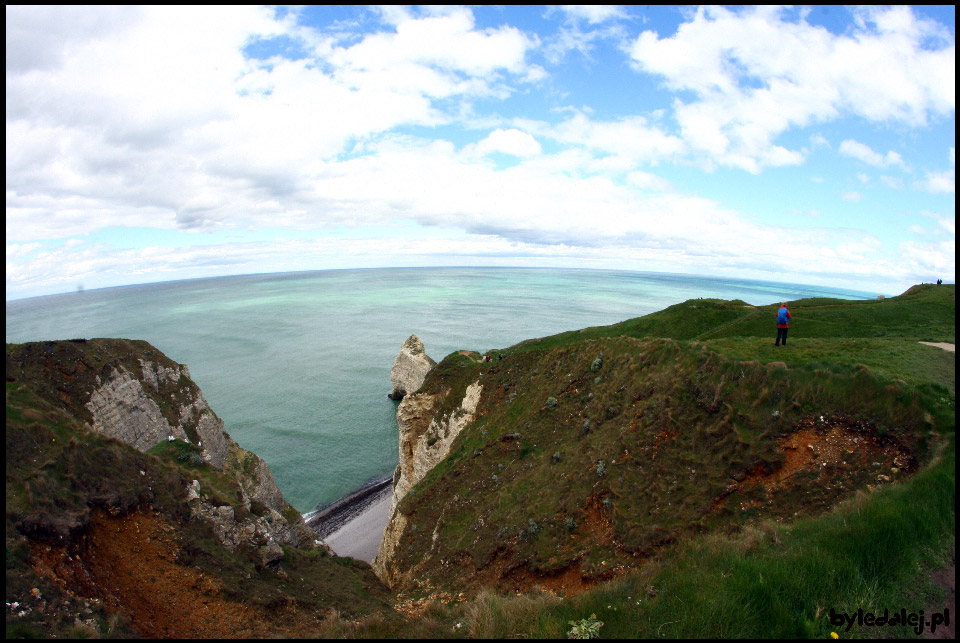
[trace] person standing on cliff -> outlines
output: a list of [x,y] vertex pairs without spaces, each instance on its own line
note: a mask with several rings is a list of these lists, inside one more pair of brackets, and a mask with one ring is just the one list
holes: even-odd
[[777,321],[777,334],[775,346],[779,346],[782,338],[782,342],[785,347],[787,341],[787,335],[791,314],[787,307],[787,303],[783,302],[778,312]]

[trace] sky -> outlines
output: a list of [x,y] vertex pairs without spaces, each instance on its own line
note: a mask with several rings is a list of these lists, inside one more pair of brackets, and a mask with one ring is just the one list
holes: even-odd
[[834,286],[893,295],[916,283],[955,280],[955,7],[687,7],[594,5],[535,7],[6,7],[6,300],[74,290],[212,276],[325,269],[416,266],[569,267],[653,271]]

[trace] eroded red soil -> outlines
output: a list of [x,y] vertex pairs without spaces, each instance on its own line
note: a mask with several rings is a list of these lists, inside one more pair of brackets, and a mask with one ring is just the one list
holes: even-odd
[[64,547],[34,544],[34,570],[53,580],[68,594],[98,599],[110,611],[122,613],[138,633],[147,638],[239,638],[283,635],[262,608],[233,601],[224,596],[218,580],[195,568],[176,562],[179,550],[172,528],[158,515],[151,512],[139,512],[116,518],[105,512],[96,512],[92,519],[84,553],[71,553]]
[[[795,515],[820,510],[858,488],[891,482],[914,471],[917,464],[909,451],[892,439],[878,436],[874,428],[848,418],[815,416],[801,421],[796,430],[778,441],[783,457],[781,467],[771,471],[758,467],[745,473],[740,482],[734,481],[714,502],[710,514],[716,516],[735,494],[741,506],[731,507],[739,512],[752,508],[760,510],[757,516]],[[625,573],[643,562],[621,548],[601,496],[595,494],[587,502],[582,515],[582,525],[569,544],[575,549],[579,540],[610,549],[610,560],[592,563],[588,568],[582,556],[566,567],[552,573],[534,572],[527,565],[511,566],[509,545],[505,545],[491,561],[478,570],[477,578],[482,585],[493,585],[508,591],[527,591],[539,587],[567,596],[584,591],[599,582]],[[654,451],[677,433],[665,430],[657,435]]]
[[876,474],[876,483],[890,482],[895,476],[911,472],[915,467],[913,459],[908,452],[892,440],[881,438],[864,430],[856,423],[845,419],[837,420],[814,418],[804,422],[798,430],[779,441],[785,457],[782,467],[773,473],[751,472],[741,486],[761,485],[769,490],[788,484],[791,478],[803,470],[813,471],[879,464],[882,472]]

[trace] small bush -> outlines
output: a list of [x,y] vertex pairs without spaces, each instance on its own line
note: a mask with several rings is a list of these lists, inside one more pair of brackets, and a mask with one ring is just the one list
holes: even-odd
[[595,612],[589,618],[581,619],[579,622],[575,621],[568,621],[572,628],[567,632],[568,639],[586,639],[599,638],[599,631],[604,623],[596,618]]
[[528,527],[527,531],[531,536],[536,537],[540,530],[540,526],[537,524],[533,518],[530,518],[528,522]]

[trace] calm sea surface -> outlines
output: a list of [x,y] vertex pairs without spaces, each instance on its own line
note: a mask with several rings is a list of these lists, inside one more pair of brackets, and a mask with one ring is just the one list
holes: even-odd
[[346,270],[229,277],[114,288],[18,300],[6,303],[6,342],[78,338],[115,337],[147,340],[177,362],[185,363],[214,411],[225,421],[226,429],[239,444],[265,458],[287,500],[303,512],[341,497],[372,478],[391,474],[399,456],[395,404],[385,396],[390,389],[389,371],[403,341],[413,332],[421,338],[429,355],[438,361],[454,350],[503,348],[526,339],[589,326],[609,324],[654,312],[696,296],[739,299],[755,305],[818,296],[868,300],[868,293],[810,286],[650,273],[548,269],[425,268],[413,269]]

